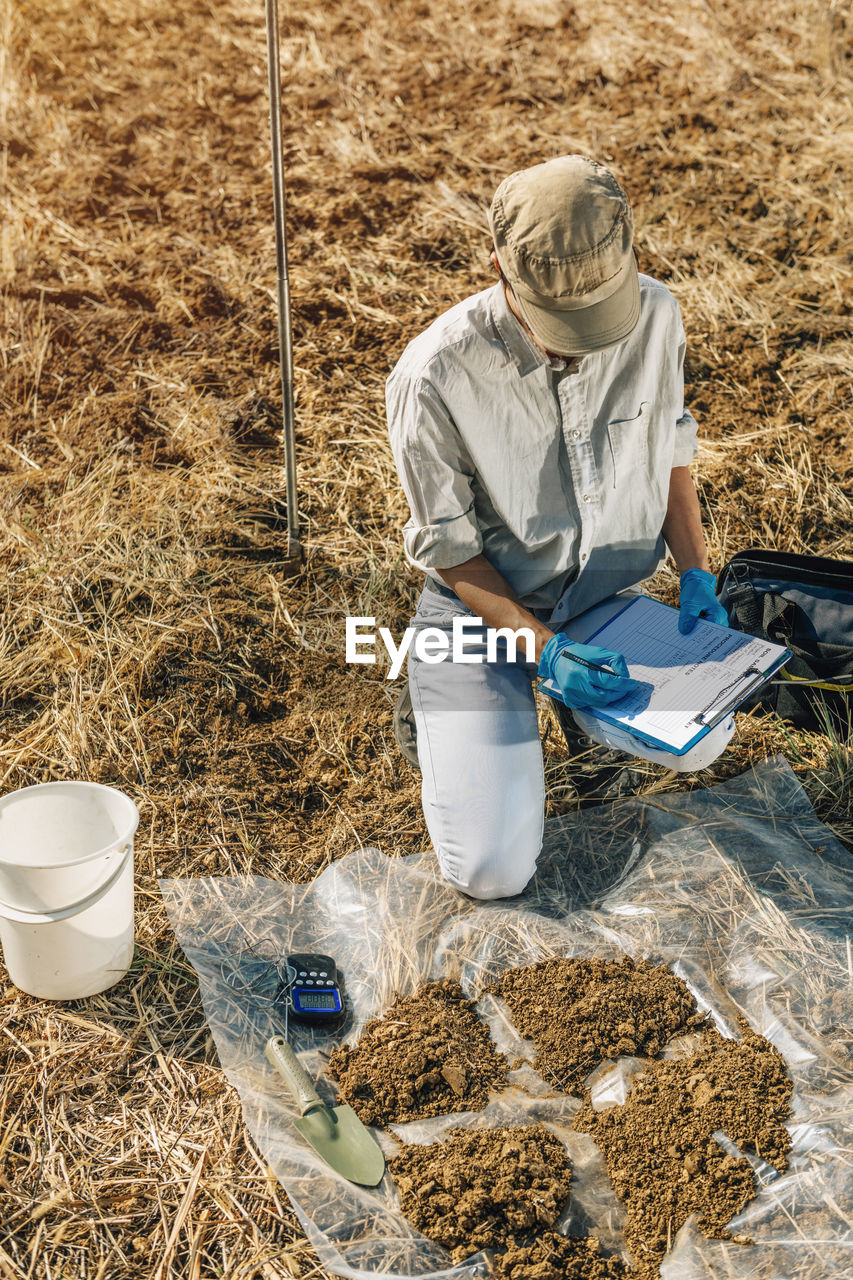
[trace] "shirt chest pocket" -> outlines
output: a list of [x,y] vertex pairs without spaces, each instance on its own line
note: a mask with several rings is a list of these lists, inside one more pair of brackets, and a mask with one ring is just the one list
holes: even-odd
[[647,471],[649,456],[650,403],[642,400],[635,408],[626,404],[624,412],[618,411],[619,416],[610,417],[607,424],[607,436],[615,479],[615,483],[621,484]]

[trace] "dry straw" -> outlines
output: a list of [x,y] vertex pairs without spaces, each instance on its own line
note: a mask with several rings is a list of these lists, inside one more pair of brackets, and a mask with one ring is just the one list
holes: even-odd
[[[642,264],[678,294],[689,340],[688,397],[701,423],[700,487],[714,562],[753,542],[853,556],[850,492],[850,26],[846,6],[824,0],[666,0],[653,7],[600,0],[541,4],[292,3],[282,15],[300,485],[307,563],[299,579],[283,575],[283,462],[276,438],[276,354],[262,6],[238,0],[211,7],[196,0],[64,0],[50,6],[0,4],[0,442],[3,568],[0,607],[1,786],[80,776],[121,785],[140,804],[138,958],[128,983],[77,1008],[52,1008],[6,988],[0,1009],[3,1048],[1,1269],[13,1277],[311,1276],[313,1257],[243,1128],[205,1033],[194,981],[175,953],[154,876],[253,872],[308,880],[331,859],[362,843],[406,853],[425,844],[416,779],[398,757],[389,728],[393,697],[379,668],[344,669],[342,615],[372,612],[394,630],[406,624],[418,585],[401,561],[399,528],[406,514],[384,434],[382,382],[404,344],[442,308],[491,282],[482,210],[506,171],[569,148],[592,152],[614,166],[635,200]],[[828,819],[850,838],[850,754],[842,745],[752,716],[715,771],[721,777],[780,747],[790,755]],[[573,765],[549,724],[545,749],[550,812],[574,809]],[[648,784],[656,793],[685,783],[655,771]],[[667,569],[657,584],[671,598],[675,579]]]

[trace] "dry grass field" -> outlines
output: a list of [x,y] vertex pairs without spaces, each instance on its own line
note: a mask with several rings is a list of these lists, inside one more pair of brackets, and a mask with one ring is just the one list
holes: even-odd
[[[484,210],[506,172],[569,149],[590,152],[614,167],[634,200],[641,267],[668,283],[681,302],[688,339],[688,398],[703,437],[697,473],[715,566],[751,544],[853,558],[853,253],[853,23],[843,0],[502,0],[290,1],[280,13],[304,571],[286,575],[264,23],[262,0],[55,0],[0,0],[0,502],[1,791],[56,778],[87,778],[120,786],[138,802],[138,954],[129,978],[106,995],[63,1007],[32,999],[0,978],[3,1077],[0,1107],[0,1274],[28,1280],[322,1276],[264,1160],[251,1148],[207,1034],[194,978],[169,931],[156,876],[251,873],[305,880],[361,842],[398,854],[425,847],[417,778],[397,753],[390,727],[394,690],[378,668],[344,666],[343,616],[372,613],[396,632],[406,624],[419,583],[402,560],[399,528],[406,515],[386,440],[382,383],[406,341],[443,308],[491,282]],[[850,754],[843,744],[752,714],[710,777],[728,776],[779,749],[789,757],[821,814],[851,844]],[[550,811],[573,808],[572,768],[555,730],[545,727]],[[655,771],[649,788],[706,784]],[[658,587],[671,597],[676,578],[664,571]]]

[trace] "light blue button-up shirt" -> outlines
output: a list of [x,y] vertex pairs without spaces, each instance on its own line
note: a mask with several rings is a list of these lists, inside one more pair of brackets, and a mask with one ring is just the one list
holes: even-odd
[[483,553],[530,609],[556,610],[554,621],[572,617],[615,592],[651,576],[667,554],[661,531],[666,512],[671,468],[688,464],[696,454],[696,423],[683,404],[684,333],[676,300],[659,281],[640,275],[641,315],[635,331],[619,346],[583,357],[574,372],[562,361],[553,362],[535,345],[511,311],[501,283],[455,305],[408,345],[387,382],[386,397],[391,446],[412,514],[403,531],[407,560],[430,575]]

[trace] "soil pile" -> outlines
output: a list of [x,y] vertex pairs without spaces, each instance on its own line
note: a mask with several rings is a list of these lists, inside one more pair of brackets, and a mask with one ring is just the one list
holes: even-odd
[[553,1226],[568,1201],[572,1174],[571,1165],[562,1143],[544,1125],[451,1130],[445,1140],[424,1146],[408,1145],[388,1164],[400,1193],[403,1212],[418,1230],[450,1251],[455,1263],[482,1249],[501,1249],[534,1230]]
[[703,1025],[706,1017],[697,1012],[695,1000],[685,983],[664,966],[645,961],[635,962],[628,956],[616,961],[576,958],[547,959],[528,967],[508,970],[491,989],[507,1003],[514,1023],[521,1034],[536,1044],[535,1068],[567,1093],[580,1093],[584,1079],[604,1060],[626,1055],[657,1056],[670,1038]]
[[784,1123],[789,1113],[792,1084],[780,1054],[767,1040],[744,1027],[742,1041],[725,1040],[715,1031],[707,1032],[704,1047],[687,1058],[653,1064],[636,1080],[624,1105],[597,1113],[588,1101],[578,1114],[573,1127],[592,1136],[602,1149],[615,1191],[627,1208],[625,1239],[635,1261],[637,1280],[648,1280],[659,1275],[658,1265],[690,1213],[697,1213],[699,1230],[711,1238],[730,1238],[725,1226],[754,1195],[754,1172],[747,1158],[728,1155],[712,1135],[721,1130],[740,1148],[760,1156],[780,1172],[786,1170],[790,1139]]
[[500,1280],[623,1280],[629,1274],[620,1256],[603,1256],[598,1238],[565,1236],[555,1232],[545,1232],[531,1244],[512,1247],[495,1260],[495,1276]]
[[350,1104],[365,1123],[383,1125],[461,1111],[480,1110],[487,1104],[490,1091],[505,1087],[508,1068],[507,1060],[497,1051],[484,1024],[456,981],[447,979],[423,985],[414,996],[398,997],[384,1016],[369,1021],[355,1047],[342,1045],[332,1052],[327,1071],[339,1084],[341,1097]]

